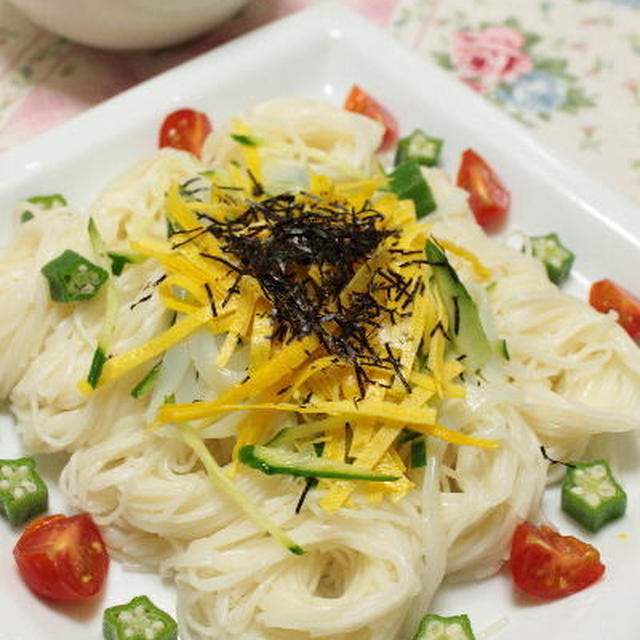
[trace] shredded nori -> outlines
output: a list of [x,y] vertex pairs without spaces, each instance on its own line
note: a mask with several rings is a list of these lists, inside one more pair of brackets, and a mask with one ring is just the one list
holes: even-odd
[[295,508],[295,513],[299,514],[301,511],[309,491],[318,485],[318,479],[311,477],[306,479],[306,482],[304,487],[299,498]]
[[553,458],[547,454],[546,447],[541,444],[540,449],[543,458],[552,464],[559,464],[564,466],[568,468],[574,468],[577,466],[573,463],[559,460]]
[[[420,253],[396,248],[395,239],[399,232],[384,228],[384,217],[367,201],[358,210],[338,200],[327,201],[308,193],[297,194],[287,193],[264,197],[263,186],[249,173],[253,186],[252,195],[256,200],[245,200],[241,215],[224,220],[215,219],[205,213],[197,213],[202,226],[183,232],[175,247],[191,241],[204,233],[211,233],[218,241],[225,257],[201,252],[202,257],[222,263],[236,278],[219,307],[224,308],[239,291],[242,278],[248,275],[257,281],[266,299],[271,303],[272,339],[283,343],[315,334],[326,352],[354,365],[360,393],[364,396],[365,384],[371,382],[364,368],[369,366],[382,367],[395,375],[410,392],[409,385],[389,346],[382,350],[371,344],[372,332],[387,322],[396,323],[399,317],[407,317],[411,312],[402,313],[413,301],[416,295],[424,291],[422,278],[408,278],[389,266],[372,269],[368,284],[344,295],[344,290],[359,268],[387,241],[386,250],[408,256]],[[415,263],[410,259],[404,266]]]

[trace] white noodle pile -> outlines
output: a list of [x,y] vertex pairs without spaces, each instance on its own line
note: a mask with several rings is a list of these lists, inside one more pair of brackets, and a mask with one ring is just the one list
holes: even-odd
[[164,212],[164,199],[167,189],[175,182],[181,183],[203,170],[203,166],[193,155],[171,149],[163,149],[112,182],[92,207],[92,215],[96,221],[107,244],[111,245],[121,242],[126,249],[127,240],[136,240],[146,236],[166,238],[166,220]]
[[612,316],[600,314],[584,302],[563,293],[546,278],[542,265],[535,259],[489,239],[474,222],[463,200],[463,192],[452,186],[441,170],[425,170],[441,204],[434,218],[433,235],[455,241],[470,250],[493,272],[488,290],[473,285],[473,276],[464,261],[456,262],[456,268],[466,276],[482,308],[490,309],[500,337],[505,338],[512,361],[505,367],[525,396],[519,410],[541,440],[558,459],[581,454],[591,435],[606,432],[622,432],[640,429],[640,350]]
[[421,517],[411,504],[368,507],[331,516],[311,506],[299,516],[293,516],[291,506],[296,497],[296,491],[264,498],[260,505],[277,521],[290,526],[289,532],[308,552],[302,557],[295,557],[260,534],[243,519],[234,521],[212,536],[194,542],[169,563],[176,573],[184,627],[190,630],[189,638],[309,638],[313,637],[382,639],[395,637],[414,598],[420,592],[424,570]]
[[[376,166],[375,152],[380,144],[384,130],[378,122],[318,101],[298,98],[279,97],[259,104],[249,110],[243,120],[250,128],[252,135],[259,143],[267,182],[291,188],[306,183],[306,168],[328,176],[335,180],[358,179],[373,172]],[[209,139],[203,151],[204,162],[216,167],[223,167],[238,159],[239,150],[228,134],[235,130],[233,125],[215,132]]]
[[[117,419],[133,411],[136,405],[128,393],[141,373],[128,375],[111,390],[100,389],[87,399],[78,389],[78,382],[87,375],[100,331],[105,307],[105,298],[103,290],[97,297],[77,306],[73,313],[60,320],[50,333],[39,353],[33,360],[10,395],[11,407],[28,448],[35,451],[73,450],[88,440],[100,438],[102,433],[110,430]],[[168,324],[168,314],[155,295],[146,302],[131,309],[131,305],[147,292],[146,286],[160,275],[157,268],[149,264],[126,269],[115,282],[120,302],[117,327],[112,349],[116,352],[124,352],[142,341],[149,340]]]
[[56,325],[69,314],[69,310],[60,305],[51,304],[48,285],[40,272],[40,266],[57,257],[66,246],[77,247],[76,251],[83,252],[90,246],[86,230],[86,218],[65,208],[57,208],[40,214],[28,224],[17,225],[15,241],[4,250],[0,262],[0,337],[3,347],[0,353],[0,393],[2,398],[6,398],[11,390],[21,378],[30,363],[40,352],[47,336]]

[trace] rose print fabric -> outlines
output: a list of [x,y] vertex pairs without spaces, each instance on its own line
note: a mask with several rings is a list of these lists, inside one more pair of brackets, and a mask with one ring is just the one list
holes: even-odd
[[542,56],[535,50],[540,38],[537,34],[524,31],[516,18],[509,18],[504,24],[487,26],[477,31],[463,30],[453,32],[450,57],[447,53],[436,54],[436,60],[445,68],[453,71],[474,90],[495,100],[525,123],[531,124],[526,115],[535,115],[547,120],[555,110],[577,112],[581,107],[595,107],[594,101],[585,94],[577,78],[568,73],[568,59]]
[[526,40],[521,32],[511,27],[502,25],[492,25],[475,31],[463,30],[454,32],[451,45],[451,55],[447,66],[457,71],[458,76],[476,91],[485,94],[494,90],[503,83],[511,83],[532,71],[533,67],[531,58],[524,49]]
[[417,46],[419,52],[435,62],[543,138],[548,145],[558,150],[601,180],[640,202],[640,5],[640,0],[521,0],[517,4],[493,0],[470,0],[466,3],[436,2],[427,2],[432,8],[432,26]]
[[[541,137],[545,142],[617,190],[640,202],[640,0],[446,0],[341,0],[345,4],[387,30],[422,57],[438,65]],[[162,51],[126,53],[106,52],[76,45],[39,29],[4,1],[0,0],[0,152],[24,141],[143,80],[256,27],[323,0],[255,0],[230,22],[193,42]]]

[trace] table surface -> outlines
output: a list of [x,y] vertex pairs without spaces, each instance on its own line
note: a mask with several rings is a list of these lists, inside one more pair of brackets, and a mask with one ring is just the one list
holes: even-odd
[[[587,170],[591,175],[631,198],[640,202],[640,0],[431,0],[341,0],[346,5],[383,27],[421,56],[438,64],[539,135],[545,142]],[[255,0],[227,24],[194,41],[165,50],[146,52],[110,52],[74,44],[37,27],[10,5],[0,0],[0,152],[5,151],[143,80],[270,21],[324,0]]]

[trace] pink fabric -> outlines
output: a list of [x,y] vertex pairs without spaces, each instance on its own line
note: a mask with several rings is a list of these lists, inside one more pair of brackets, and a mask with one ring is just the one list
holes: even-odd
[[[222,26],[195,40],[179,46],[155,52],[114,52],[102,51],[79,45],[65,44],[63,53],[52,52],[55,36],[35,28],[34,35],[9,59],[0,59],[0,82],[16,83],[17,87],[8,97],[10,104],[3,110],[0,95],[0,151],[37,135],[94,105],[152,76],[256,28],[313,4],[312,0],[253,0],[243,12]],[[396,6],[396,0],[346,0],[345,4],[382,25],[387,23]],[[43,42],[50,44],[37,55],[47,58],[40,60],[41,74],[30,86],[20,90],[20,68],[27,69],[28,55],[43,46]],[[2,15],[9,13],[9,18],[26,21],[13,15],[0,1],[0,47],[0,54],[3,46]]]
[[479,31],[460,31],[455,33],[452,54],[452,62],[461,78],[479,92],[485,93],[493,89],[502,81],[512,82],[533,69],[533,65],[529,56],[522,51],[525,41],[521,33],[507,26],[492,26]]

